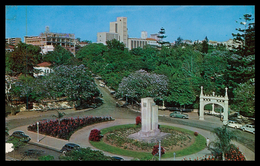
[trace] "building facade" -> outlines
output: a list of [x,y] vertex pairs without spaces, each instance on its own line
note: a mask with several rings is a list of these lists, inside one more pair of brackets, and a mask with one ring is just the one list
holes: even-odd
[[115,39],[119,41],[124,43],[127,48],[128,37],[127,24],[127,17],[117,17],[117,21],[115,22],[110,22],[110,28],[109,32],[98,32],[97,35],[97,43],[102,43],[106,45],[106,41],[110,40]]
[[6,38],[5,41],[5,43],[11,45],[15,45],[16,46],[21,40],[21,38]]
[[106,45],[106,41],[113,40],[114,39],[119,40],[119,34],[117,33],[104,32],[101,32],[97,33],[97,42],[100,43],[104,43],[102,44]]
[[24,41],[26,44],[30,44],[40,46],[42,50],[42,53],[46,53],[46,51],[53,51],[55,45],[59,45],[63,47],[74,55],[75,55],[75,45],[76,43],[75,34],[67,33],[57,33],[49,32],[49,28],[47,27],[45,32],[40,34],[39,36],[26,36],[24,37]]

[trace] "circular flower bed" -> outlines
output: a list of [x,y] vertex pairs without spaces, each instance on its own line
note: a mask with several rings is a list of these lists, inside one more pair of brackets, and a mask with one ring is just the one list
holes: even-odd
[[[59,120],[54,120],[39,122],[39,133],[47,135],[54,137],[58,137],[59,138],[68,140],[73,133],[77,130],[85,126],[101,122],[115,120],[110,116],[98,117],[86,116],[88,117],[80,118],[70,118],[62,119],[59,124]],[[28,126],[28,131],[38,132],[37,131],[37,124],[35,123],[33,124]]]
[[[126,125],[123,125],[106,128],[101,130],[101,134],[105,135],[100,142],[96,142],[90,141],[93,146],[97,148],[111,153],[140,158],[148,156],[152,156],[152,152],[155,145],[158,145],[158,143],[151,143],[143,142],[128,138],[129,135],[137,132],[141,129],[140,125],[130,124]],[[194,136],[194,132],[192,131],[175,127],[167,126],[162,125],[160,129],[161,131],[166,133],[170,133],[170,135],[162,140],[161,141],[161,146],[164,147],[165,153],[163,157],[167,158],[168,157],[172,157],[172,153],[176,151],[176,157],[195,153],[205,148],[206,146],[206,139],[198,133],[198,136]]]

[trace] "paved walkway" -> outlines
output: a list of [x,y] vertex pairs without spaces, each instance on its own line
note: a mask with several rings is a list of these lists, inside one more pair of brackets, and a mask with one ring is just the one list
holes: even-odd
[[[114,121],[104,122],[91,125],[78,130],[71,136],[69,141],[39,134],[40,142],[37,142],[37,134],[34,132],[28,131],[27,128],[28,125],[15,128],[9,131],[10,134],[17,130],[21,130],[31,137],[31,141],[30,142],[36,143],[40,145],[48,147],[54,150],[60,150],[66,143],[71,142],[79,144],[82,147],[90,147],[93,149],[97,149],[91,145],[88,140],[89,134],[91,130],[95,128],[100,129],[106,128],[112,126],[124,124],[133,124],[135,123],[135,119],[117,119]],[[208,137],[210,140],[214,140],[214,135],[208,131],[201,129],[183,125],[177,124],[160,122],[160,124],[165,125],[174,126],[187,129],[192,131],[196,131],[198,132],[206,138]],[[233,143],[240,148],[241,152],[244,153],[245,156],[247,160],[255,160],[255,153],[253,152],[243,145],[239,143],[234,141]],[[194,154],[180,157],[176,157],[175,160],[181,160],[184,158],[193,160],[197,158],[198,157],[202,157],[206,155],[210,155],[211,153],[206,148],[201,151]],[[130,160],[134,158],[126,156],[120,156],[122,157],[126,160]],[[108,152],[104,152],[105,155],[113,156],[116,155]],[[162,159],[165,160],[174,160],[173,156],[172,158]],[[117,155],[115,156],[119,156],[121,155]]]

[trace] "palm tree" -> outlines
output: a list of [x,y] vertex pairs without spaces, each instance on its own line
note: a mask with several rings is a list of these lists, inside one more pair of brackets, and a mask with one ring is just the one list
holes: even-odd
[[227,125],[223,125],[223,127],[221,127],[215,128],[213,132],[217,137],[216,141],[210,143],[209,147],[212,146],[215,148],[208,148],[211,150],[216,151],[214,152],[221,151],[222,155],[222,160],[224,161],[225,159],[224,154],[228,152],[230,150],[232,143],[231,145],[231,140],[236,140],[236,136],[231,131],[227,130]]
[[52,117],[55,117],[59,119],[59,126],[60,124],[60,120],[65,114],[66,113],[57,111],[58,115],[52,115]]

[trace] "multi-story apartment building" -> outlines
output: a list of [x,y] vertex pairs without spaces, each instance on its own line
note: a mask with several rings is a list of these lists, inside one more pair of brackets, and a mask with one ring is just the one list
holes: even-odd
[[75,45],[76,43],[75,34],[65,33],[57,33],[49,32],[49,28],[47,27],[46,26],[46,31],[42,33],[38,36],[25,36],[24,39],[25,43],[28,44],[36,45],[41,47],[42,51],[42,53],[46,53],[48,51],[53,51],[55,45],[59,45],[63,47],[69,51],[74,55],[75,55]]
[[17,46],[16,45],[21,41],[21,38],[6,38],[5,40],[6,44],[13,45]]

